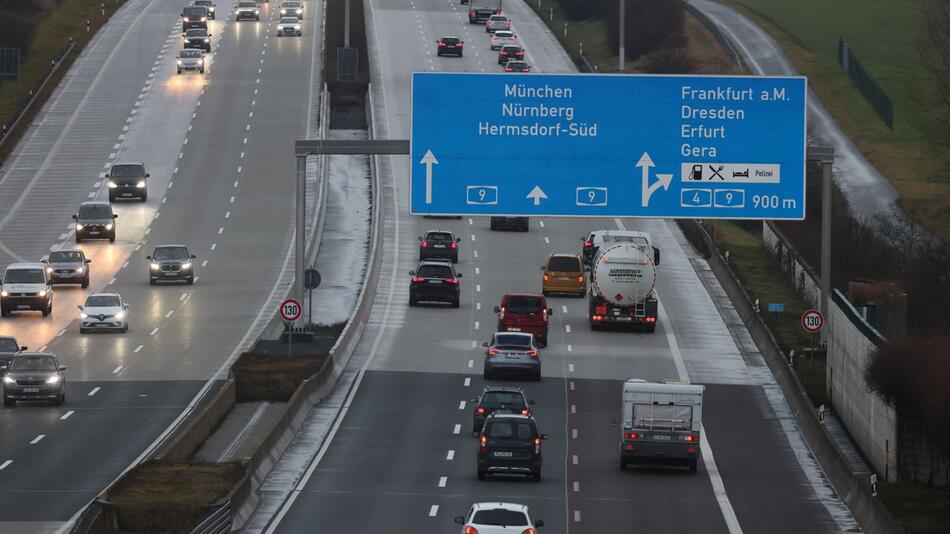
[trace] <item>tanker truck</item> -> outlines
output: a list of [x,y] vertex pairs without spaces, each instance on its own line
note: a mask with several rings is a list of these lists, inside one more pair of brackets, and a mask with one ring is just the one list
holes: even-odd
[[607,325],[633,327],[642,326],[648,332],[655,331],[658,314],[658,303],[655,292],[656,270],[660,257],[658,249],[652,245],[652,240],[647,232],[609,232],[596,252],[590,265],[589,304],[589,321],[592,330],[598,330]]

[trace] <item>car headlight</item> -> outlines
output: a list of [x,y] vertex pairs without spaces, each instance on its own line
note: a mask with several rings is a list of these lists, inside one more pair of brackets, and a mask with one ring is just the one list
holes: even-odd
[[38,292],[38,296],[43,297],[45,297],[47,294],[47,290],[41,290]]
[[281,15],[286,15],[287,10],[285,9],[281,9],[280,12]]
[[202,22],[206,22],[207,18],[206,20],[206,17],[201,17],[200,21]]
[[[182,63],[181,59],[179,59],[176,61],[177,65],[182,65]],[[112,185],[110,181],[110,183],[110,188]]]
[[52,375],[54,376],[50,376],[47,380],[46,383],[50,385],[54,384],[58,384],[61,380],[61,377],[58,375]]
[[[111,188],[116,188],[117,186],[117,184],[111,180],[108,181],[108,186],[111,190]],[[179,64],[181,63],[179,59]]]
[[184,270],[188,270],[192,268],[192,264],[189,260],[188,262],[184,262],[181,267]]
[[190,21],[188,17],[183,17],[183,22],[188,22]]
[[210,39],[209,38],[205,38],[204,41],[204,42],[208,43],[206,42],[210,42]]
[[76,272],[80,274],[83,274],[84,272],[84,267],[77,267]]
[[112,230],[113,228],[113,224],[111,223],[107,223],[105,227],[106,230]]
[[297,15],[302,15],[302,9],[297,9],[296,12]]
[[197,63],[199,64],[197,65],[203,65],[203,59],[199,59]]
[[53,268],[49,267],[48,266],[46,270],[48,274],[52,274],[54,270]]
[[160,268],[160,264],[154,262],[150,264],[150,269],[153,270],[159,270]]
[[125,313],[124,311],[120,311],[114,315],[115,318],[120,320],[124,319],[125,315]]
[[146,183],[145,180],[140,180],[136,185],[137,188],[144,188],[146,187]]
[[257,9],[255,9],[254,12],[255,15],[259,15],[259,10]]
[[76,226],[76,230],[81,230],[83,229],[83,225],[81,223],[77,223]]
[[301,25],[297,24],[295,26],[294,24],[294,29],[298,31],[301,29]]
[[88,315],[86,313],[82,312],[80,315],[81,320],[82,319],[84,319],[88,318]]
[[0,291],[0,297],[6,297],[8,296],[8,292],[6,291]]
[[210,7],[209,10],[212,13],[216,12],[215,11],[215,7]]
[[6,376],[3,377],[3,382],[6,384],[15,384],[16,381],[12,377]]

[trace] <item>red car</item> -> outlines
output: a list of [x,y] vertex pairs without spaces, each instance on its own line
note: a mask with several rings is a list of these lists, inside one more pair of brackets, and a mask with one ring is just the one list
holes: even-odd
[[548,343],[548,326],[550,318],[553,314],[553,310],[547,307],[546,296],[534,294],[504,294],[500,306],[496,306],[494,310],[498,317],[497,331],[523,332],[533,334],[538,345],[546,347]]

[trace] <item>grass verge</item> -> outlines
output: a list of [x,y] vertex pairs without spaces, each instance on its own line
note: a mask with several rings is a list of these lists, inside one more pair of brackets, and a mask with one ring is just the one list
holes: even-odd
[[890,512],[904,528],[907,534],[937,534],[946,533],[950,524],[950,489],[917,485],[909,483],[888,483],[879,486],[879,494]]
[[244,353],[231,369],[235,379],[237,402],[273,401],[284,402],[289,400],[298,386],[306,379],[312,376],[321,369],[328,356],[327,354],[287,357],[283,355],[260,355],[252,353]]
[[107,498],[115,506],[120,530],[128,532],[185,532],[205,513],[205,508],[225,496],[244,475],[244,468],[236,463],[219,464],[213,463],[167,463],[152,461],[137,467],[124,476],[108,493]]
[[[950,171],[946,170],[950,157],[946,147],[947,140],[936,136],[938,116],[934,80],[928,74],[917,51],[921,14],[917,0],[895,0],[888,2],[802,0],[798,2],[783,0],[724,0],[760,26],[778,41],[798,70],[808,77],[811,86],[845,133],[854,141],[866,158],[890,180],[901,195],[901,204],[912,217],[945,240],[950,240]],[[837,64],[838,36],[847,40],[856,54],[893,100],[895,108],[895,130],[888,129]]]

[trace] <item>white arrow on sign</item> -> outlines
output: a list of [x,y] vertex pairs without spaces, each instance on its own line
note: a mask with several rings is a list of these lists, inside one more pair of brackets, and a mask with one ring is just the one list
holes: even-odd
[[426,165],[426,173],[425,204],[432,204],[432,165],[439,163],[433,154],[431,150],[427,150],[420,163]]
[[535,206],[539,206],[541,199],[547,199],[548,197],[539,186],[535,186],[531,191],[526,197],[527,198],[533,199]]
[[649,177],[650,168],[656,166],[647,152],[644,152],[636,166],[641,168],[642,183],[641,196],[641,203],[642,207],[647,207],[652,194],[660,188],[667,190],[671,184],[673,176],[672,174],[657,174],[658,181],[651,185]]

